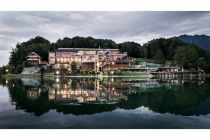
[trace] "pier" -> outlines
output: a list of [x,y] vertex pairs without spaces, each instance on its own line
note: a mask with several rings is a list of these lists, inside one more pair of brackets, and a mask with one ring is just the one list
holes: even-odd
[[165,71],[161,72],[157,71],[158,72],[150,72],[150,74],[151,74],[155,77],[159,79],[200,79],[204,80],[205,78],[210,77],[210,74],[208,73],[196,71],[179,71],[169,72]]

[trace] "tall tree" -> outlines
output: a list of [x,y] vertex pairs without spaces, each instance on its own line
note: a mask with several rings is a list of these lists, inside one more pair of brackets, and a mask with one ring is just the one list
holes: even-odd
[[154,59],[155,59],[157,63],[162,64],[164,64],[166,59],[165,56],[161,50],[162,49],[158,49],[154,57]]
[[200,57],[197,62],[199,68],[204,69],[202,70],[210,71],[210,59],[208,59],[205,57]]
[[70,66],[71,64],[71,73],[75,74],[77,70],[77,64],[74,60],[73,62],[71,62]]
[[144,52],[142,46],[140,44],[133,42],[125,42],[118,44],[119,49],[123,52],[127,52],[128,56],[139,58],[137,57],[144,57]]
[[68,69],[63,66],[65,65],[61,65],[59,69],[60,74],[62,78],[66,76],[68,73]]
[[183,67],[184,68],[188,69],[197,68],[197,63],[199,56],[195,46],[191,46],[191,45],[189,46],[179,47],[176,51],[176,53],[174,57],[175,61],[178,65]]

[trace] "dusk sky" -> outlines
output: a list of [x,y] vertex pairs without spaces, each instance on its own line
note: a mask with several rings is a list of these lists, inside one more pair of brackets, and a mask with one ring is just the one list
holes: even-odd
[[54,42],[60,38],[67,37],[81,36],[85,37],[90,36],[97,38],[111,39],[117,42],[117,43],[127,41],[135,41],[142,44],[149,40],[156,38],[163,37],[168,37],[177,36],[183,34],[187,34],[191,35],[198,34],[203,34],[210,35],[210,12],[0,12],[0,66],[4,65],[8,63],[9,53],[15,46],[17,42],[21,42],[26,41],[37,36],[41,36],[53,42]]

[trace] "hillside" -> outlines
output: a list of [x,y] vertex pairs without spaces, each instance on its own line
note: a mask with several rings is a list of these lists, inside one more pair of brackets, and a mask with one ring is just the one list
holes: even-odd
[[193,43],[197,45],[199,47],[203,49],[209,53],[210,53],[210,36],[204,35],[192,35],[194,36],[188,35],[182,35],[178,37],[181,41],[188,43]]

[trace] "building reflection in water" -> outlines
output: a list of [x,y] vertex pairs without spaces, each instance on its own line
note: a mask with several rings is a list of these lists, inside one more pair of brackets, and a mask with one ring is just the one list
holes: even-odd
[[43,93],[47,91],[47,89],[45,88],[38,88],[34,87],[36,88],[31,88],[27,91],[27,95],[30,100],[34,100],[39,99],[37,98],[41,96],[41,93]]
[[[165,80],[167,81],[161,80],[161,81],[152,79],[148,79],[144,80],[140,79],[126,79],[122,81],[116,83],[114,78],[111,78],[107,80],[91,79],[66,79],[62,80],[58,78],[56,78],[51,86],[35,87],[31,88],[27,91],[27,95],[30,100],[37,99],[37,98],[42,95],[40,94],[48,91],[48,97],[49,101],[62,102],[64,103],[62,104],[85,103],[101,103],[106,104],[117,103],[121,101],[122,100],[127,100],[127,94],[134,93],[140,88],[143,90],[149,89],[156,88],[163,85],[165,82],[165,86],[169,87],[169,88],[173,85],[183,85],[185,82],[181,80]],[[204,83],[201,81],[197,83],[199,84]],[[23,83],[25,82],[23,79]],[[27,85],[29,84],[28,82]]]
[[126,100],[126,96],[122,94],[122,92],[118,90],[116,90],[116,85],[110,83],[108,84],[103,84],[103,82],[98,80],[90,80],[92,81],[73,79],[75,80],[66,80],[68,81],[63,80],[60,82],[62,80],[55,79],[56,83],[51,87],[49,89],[49,100],[54,101],[65,101],[68,103],[116,103],[122,100]]
[[48,97],[49,101],[61,102],[64,104],[79,103],[91,103],[110,104],[117,103],[121,101],[121,100],[125,100],[128,98],[122,93],[122,89],[126,89],[129,90],[129,84],[119,84],[113,82],[115,81],[105,82],[101,81],[97,79],[90,79],[86,80],[82,79],[64,79],[66,80],[55,79],[55,80],[52,86],[34,87],[27,90],[27,94],[28,98],[32,100],[37,98],[41,96],[41,94],[47,91],[48,91]]
[[[179,80],[163,81],[159,81],[156,79],[126,79],[116,82],[114,78],[110,78],[105,80],[95,79],[87,79],[83,78],[79,79],[80,78],[70,79],[64,79],[62,80],[58,78],[56,78],[51,86],[34,87],[29,89],[27,92],[27,95],[29,99],[38,99],[36,98],[42,95],[40,94],[48,91],[48,97],[49,101],[62,102],[64,103],[62,104],[79,103],[101,103],[108,104],[120,102],[122,100],[127,100],[127,94],[134,93],[139,90],[140,87],[143,90],[149,89],[156,88],[163,85],[165,82],[165,86],[169,87],[173,85],[180,85],[184,84],[184,81]],[[28,81],[27,84],[29,84]]]

